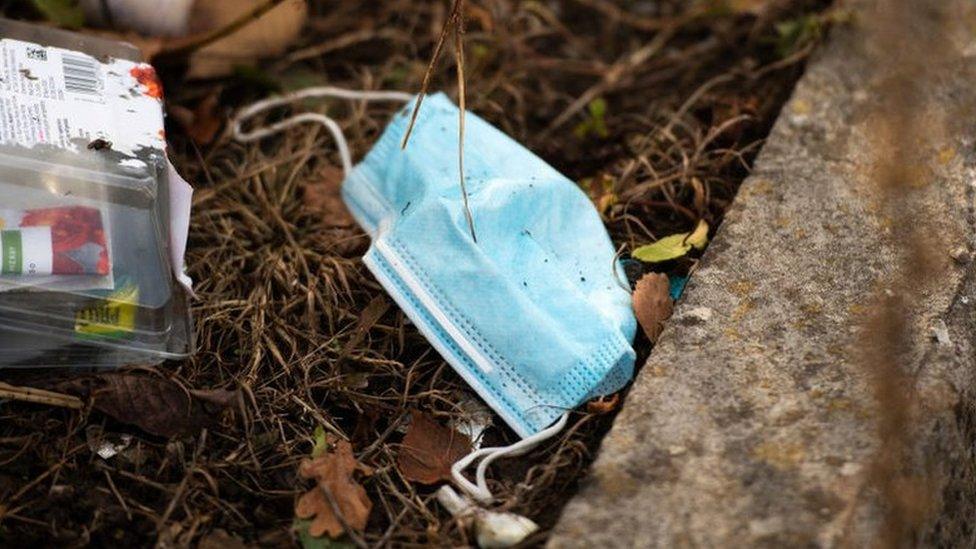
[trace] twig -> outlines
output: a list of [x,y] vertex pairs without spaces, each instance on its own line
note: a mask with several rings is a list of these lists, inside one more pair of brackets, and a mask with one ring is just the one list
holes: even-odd
[[456,17],[455,38],[455,49],[459,95],[459,145],[458,149],[460,182],[462,194],[464,213],[473,242],[477,242],[473,218],[469,205],[465,178],[464,157],[465,116],[466,110],[466,92],[464,70],[464,50],[463,45],[464,23],[464,0],[457,0],[460,8]]
[[207,429],[202,429],[199,441],[195,450],[191,465],[189,469],[184,469],[185,472],[162,516],[159,519],[157,525],[157,532],[162,532],[163,529],[174,511],[176,506],[182,498],[188,484],[196,469],[203,448],[206,444],[207,440]]
[[702,97],[715,86],[733,80],[735,76],[731,73],[724,73],[711,78],[694,91],[679,108],[674,112],[665,126],[657,131],[657,135],[665,134],[669,134],[675,123],[685,115],[698,101]]
[[110,490],[119,502],[127,516],[128,520],[132,521],[132,513],[125,500],[118,490],[111,476],[107,470],[102,469]]
[[702,2],[700,6],[696,6],[681,16],[672,18],[667,17],[655,18],[640,16],[632,12],[625,10],[606,0],[574,0],[579,4],[590,8],[609,18],[614,22],[626,25],[642,31],[654,32],[675,25],[679,26],[706,13],[709,5],[707,2]]
[[817,42],[812,42],[789,56],[762,67],[749,74],[749,77],[754,80],[758,80],[771,72],[792,66],[802,61],[807,58],[818,44]]
[[81,409],[83,405],[82,401],[78,398],[73,396],[29,387],[17,387],[0,381],[0,397],[17,401],[37,403],[73,409]]
[[323,483],[319,483],[317,486],[325,496],[334,515],[346,533],[356,546],[364,549],[370,547],[359,534],[354,529],[350,527],[337,501],[335,496],[329,488]]
[[319,57],[327,53],[346,48],[359,43],[376,40],[408,41],[405,34],[394,29],[365,29],[344,34],[326,42],[294,51],[288,54],[284,61],[280,66],[284,67],[303,60]]
[[450,14],[446,20],[437,40],[434,51],[423,78],[420,91],[414,106],[409,123],[401,144],[401,149],[405,149],[414,126],[421,106],[424,98],[428,92],[430,81],[435,65],[438,60],[451,25],[456,19],[462,4],[461,0],[455,0]]
[[676,32],[677,27],[670,27],[657,33],[652,41],[641,48],[624,56],[614,63],[599,82],[588,89],[551,122],[549,126],[538,136],[542,141],[568,121],[572,117],[582,110],[592,101],[615,87],[621,79],[660,51]]
[[477,242],[473,219],[470,209],[464,173],[463,155],[464,147],[464,123],[466,103],[465,99],[463,35],[464,31],[464,0],[454,0],[451,12],[443,26],[423,79],[420,92],[417,97],[412,114],[401,144],[401,149],[405,149],[413,130],[423,101],[429,88],[430,80],[436,63],[440,56],[448,32],[453,24],[455,31],[455,51],[458,75],[459,95],[459,163],[460,183],[462,194],[464,214],[472,239]]

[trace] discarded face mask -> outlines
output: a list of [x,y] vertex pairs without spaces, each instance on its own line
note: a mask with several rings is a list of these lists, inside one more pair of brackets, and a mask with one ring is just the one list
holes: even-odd
[[[313,89],[253,105],[240,114],[233,129],[240,140],[257,139],[295,123],[318,120],[335,136],[347,172],[342,195],[352,214],[374,240],[363,261],[432,345],[523,440],[507,448],[481,448],[456,464],[453,477],[464,490],[482,502],[491,498],[483,480],[485,467],[495,458],[520,454],[539,441],[556,433],[566,422],[566,413],[586,400],[620,390],[632,377],[635,355],[631,345],[636,329],[629,291],[617,281],[625,279],[609,237],[598,214],[585,194],[572,182],[522,146],[470,112],[465,114],[464,151],[465,179],[477,240],[470,234],[459,177],[459,110],[443,93],[427,97],[420,110],[408,145],[400,148],[410,121],[410,107],[399,111],[367,157],[351,171],[348,151],[336,124],[322,115],[307,113],[249,133],[241,132],[239,121],[269,107],[312,96],[407,101],[395,92],[352,92],[330,88]],[[478,486],[469,483],[459,471],[480,456],[486,458],[478,467]]]
[[587,399],[617,391],[632,377],[635,356],[631,343],[636,327],[629,293],[615,281],[615,250],[595,208],[575,184],[509,137],[469,112],[465,118],[465,175],[477,241],[469,234],[458,177],[458,108],[441,93],[425,99],[407,147],[400,149],[409,121],[409,108],[398,113],[367,157],[348,175],[343,186],[344,200],[358,222],[374,239],[363,261],[438,351],[499,415],[522,437],[532,436]]

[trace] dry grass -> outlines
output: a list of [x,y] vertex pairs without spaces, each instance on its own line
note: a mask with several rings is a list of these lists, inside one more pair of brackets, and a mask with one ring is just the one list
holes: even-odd
[[[403,421],[412,407],[432,412],[445,420],[461,413],[455,405],[471,392],[395,307],[359,260],[369,239],[354,227],[337,227],[302,205],[302,189],[339,162],[325,130],[309,125],[258,145],[242,146],[223,136],[210,145],[196,147],[177,126],[170,129],[173,156],[182,172],[198,186],[188,254],[192,276],[199,281],[195,310],[199,351],[192,361],[158,368],[190,387],[241,389],[244,404],[211,430],[184,440],[155,440],[98,415],[13,404],[0,409],[0,541],[27,543],[55,539],[67,544],[189,545],[219,527],[249,542],[276,546],[291,543],[292,505],[304,486],[296,474],[298,461],[309,453],[316,425],[352,441],[357,457],[377,470],[365,483],[374,506],[367,531],[354,541],[371,546],[457,545],[471,542],[432,498],[432,491],[404,481],[395,465]],[[690,225],[700,216],[717,223],[796,78],[810,47],[777,53],[775,24],[823,9],[823,1],[771,0],[764,16],[710,10],[684,0],[611,3],[606,0],[519,1],[487,0],[469,4],[466,65],[468,106],[576,180],[603,181],[617,198],[605,216],[616,243],[628,248]],[[222,104],[232,106],[268,93],[268,79],[289,83],[303,73],[307,84],[416,90],[448,10],[447,2],[331,2],[314,6],[308,34],[289,56],[271,63],[259,77],[252,74],[222,82],[184,85],[176,74],[166,74],[170,102],[192,107],[220,86]],[[562,436],[523,459],[497,464],[491,478],[502,507],[528,515],[548,529],[577,484],[611,418],[580,410]],[[328,102],[306,107],[327,109],[343,125],[355,156],[366,153],[390,114],[390,108]],[[86,428],[92,425],[137,435],[132,450],[105,462],[87,449]],[[573,129],[588,117],[588,102],[599,97],[606,101],[605,135],[576,136]],[[434,86],[455,93],[457,85],[449,54],[435,72]],[[515,436],[497,421],[487,435],[496,441],[511,441]],[[635,6],[641,14],[622,15],[623,6]],[[639,340],[642,358],[650,345]]]

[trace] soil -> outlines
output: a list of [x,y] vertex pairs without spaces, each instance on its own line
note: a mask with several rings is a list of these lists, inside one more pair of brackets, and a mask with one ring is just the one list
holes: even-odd
[[[196,186],[188,259],[198,296],[194,306],[198,351],[192,360],[151,369],[189,388],[239,390],[241,401],[196,434],[163,440],[90,409],[76,411],[19,403],[0,404],[0,540],[5,544],[179,546],[239,540],[249,545],[286,546],[298,543],[292,529],[295,500],[309,485],[297,475],[299,462],[311,453],[316,427],[351,441],[357,459],[375,471],[363,481],[373,506],[367,528],[344,542],[369,546],[470,545],[471,537],[433,500],[433,489],[405,481],[395,462],[410,410],[423,410],[445,423],[464,414],[458,405],[473,395],[401,313],[359,260],[370,240],[340,215],[307,204],[304,191],[333,179],[339,160],[329,135],[318,125],[301,126],[256,144],[240,145],[225,127],[211,141],[169,117],[170,153],[182,174]],[[668,234],[691,229],[702,218],[716,227],[771,125],[832,17],[822,0],[711,1],[487,0],[469,3],[466,39],[467,106],[585,187],[602,212],[615,241],[624,252]],[[446,2],[313,2],[308,30],[287,55],[220,80],[185,82],[180,65],[160,66],[170,112],[181,109],[225,121],[237,107],[271,93],[324,84],[360,89],[417,90],[449,8]],[[498,461],[489,474],[499,507],[532,517],[543,529],[528,544],[541,543],[583,475],[614,412],[585,406],[574,412],[565,433],[523,458]],[[395,107],[328,101],[303,102],[295,110],[322,110],[340,121],[356,159],[367,153]],[[90,451],[89,438],[133,435],[128,449],[105,460]],[[452,53],[448,51],[434,69],[432,89],[457,94]],[[486,434],[488,444],[517,440],[497,418]],[[651,347],[642,335],[636,343],[641,364]],[[659,268],[687,270],[688,262]]]

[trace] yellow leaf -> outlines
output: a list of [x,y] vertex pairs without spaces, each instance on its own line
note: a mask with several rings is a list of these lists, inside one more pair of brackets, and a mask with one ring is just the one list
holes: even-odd
[[651,244],[639,247],[632,252],[632,258],[651,263],[666,261],[684,256],[693,248],[700,250],[704,248],[708,240],[708,223],[701,219],[694,231],[667,236]]
[[598,201],[597,208],[601,215],[605,214],[613,205],[617,203],[618,198],[616,194],[612,193],[608,193],[600,197]]
[[708,241],[708,236],[709,226],[707,222],[703,220],[700,220],[694,231],[689,235],[686,242],[696,249],[701,250],[705,247]]
[[651,244],[639,247],[632,252],[632,257],[645,262],[653,263],[666,261],[684,256],[693,247],[686,240],[690,233],[681,233],[662,238]]

